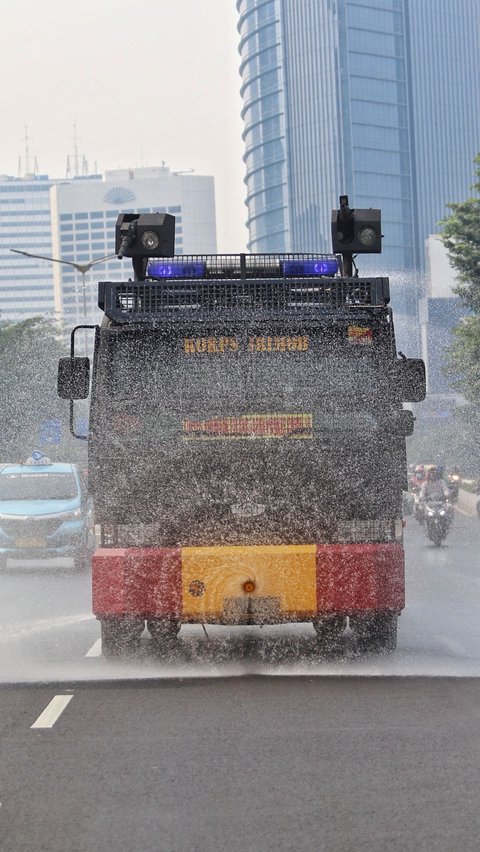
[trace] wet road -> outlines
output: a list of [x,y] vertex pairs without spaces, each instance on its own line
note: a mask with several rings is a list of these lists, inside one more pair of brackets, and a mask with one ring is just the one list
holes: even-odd
[[480,676],[480,525],[477,520],[456,512],[455,525],[441,549],[432,545],[412,518],[408,518],[406,532],[407,606],[400,619],[398,649],[393,655],[384,657],[359,657],[352,635],[346,634],[339,655],[324,659],[319,654],[313,628],[303,625],[261,629],[243,628],[209,628],[207,638],[199,626],[182,628],[177,649],[164,658],[154,654],[146,635],[139,658],[132,661],[106,661],[101,655],[98,623],[90,613],[90,579],[88,575],[74,575],[65,563],[10,567],[0,575],[0,682],[66,681],[128,678],[230,676],[250,674],[368,675],[375,674]]
[[[352,637],[346,634],[341,654],[332,660],[319,657],[313,632],[308,626],[263,630],[211,630],[208,640],[198,628],[182,629],[178,650],[167,659],[156,658],[146,637],[138,660],[109,663],[100,656],[98,624],[90,615],[90,577],[73,575],[64,567],[12,569],[0,576],[0,671],[5,685],[0,690],[0,849],[4,852],[132,852],[214,852],[254,850],[261,852],[339,852],[352,846],[360,852],[477,851],[480,828],[479,760],[480,692],[479,564],[480,523],[461,514],[444,548],[433,548],[412,520],[406,529],[408,606],[402,616],[398,650],[391,657],[359,657]],[[371,677],[367,675],[434,675],[438,677]]]

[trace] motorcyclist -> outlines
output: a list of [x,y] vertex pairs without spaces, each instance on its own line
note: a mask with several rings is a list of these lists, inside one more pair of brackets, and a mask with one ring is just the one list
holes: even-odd
[[[422,525],[426,522],[426,529],[427,535],[436,545],[440,545],[442,540],[447,534],[450,525],[453,519],[453,507],[451,503],[451,492],[443,476],[443,467],[434,465],[428,470],[426,482],[421,487],[417,511],[419,515],[418,519]],[[434,506],[441,502],[444,506]]]
[[412,490],[421,486],[426,479],[425,464],[418,464],[415,468],[413,473],[410,478],[410,487]]
[[427,473],[427,479],[422,485],[420,491],[420,500],[423,502],[430,500],[447,500],[450,496],[450,490],[446,482],[443,478],[443,468],[440,466],[432,466]]
[[452,467],[447,479],[449,487],[451,491],[451,495],[453,500],[457,499],[459,494],[459,490],[461,482],[460,469],[458,465]]
[[424,464],[417,464],[412,475],[411,475],[409,484],[410,486],[410,490],[413,496],[413,514],[416,520],[421,524],[423,524],[424,517],[423,508],[420,504],[420,493],[421,487],[427,476],[426,469]]

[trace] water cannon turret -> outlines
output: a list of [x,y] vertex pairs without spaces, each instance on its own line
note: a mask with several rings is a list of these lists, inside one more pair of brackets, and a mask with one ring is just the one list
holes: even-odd
[[131,257],[136,280],[144,280],[148,259],[152,257],[170,257],[174,256],[175,232],[175,218],[172,214],[150,213],[146,214],[130,213],[122,213],[117,217],[115,237],[115,252],[118,258]]
[[353,255],[362,253],[381,253],[382,249],[381,218],[381,210],[376,208],[356,209],[350,209],[348,195],[341,195],[339,199],[340,206],[338,210],[333,210],[331,219],[332,245],[333,251],[342,255],[344,268],[342,273],[348,277],[352,276]]

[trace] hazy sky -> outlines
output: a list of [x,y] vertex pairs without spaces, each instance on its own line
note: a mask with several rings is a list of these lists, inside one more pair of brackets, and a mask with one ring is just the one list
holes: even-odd
[[246,247],[244,177],[238,45],[236,0],[65,0],[16,0],[1,3],[1,80],[0,99],[3,130],[0,139],[0,173],[18,175],[18,158],[25,155],[25,125],[28,129],[31,163],[36,155],[40,172],[55,177],[65,176],[68,153],[73,168],[73,127],[76,123],[79,155],[88,158],[89,170],[110,168],[165,164],[173,170],[193,170],[198,174],[214,174],[216,186],[218,251],[241,251]]

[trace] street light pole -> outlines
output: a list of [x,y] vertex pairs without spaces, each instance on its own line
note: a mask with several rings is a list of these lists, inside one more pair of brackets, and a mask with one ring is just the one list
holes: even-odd
[[93,266],[111,258],[116,257],[115,253],[110,254],[102,257],[93,259],[86,264],[82,264],[62,259],[59,259],[35,254],[11,248],[10,251],[24,256],[68,265],[73,267],[82,274],[83,301],[84,317],[87,321],[86,279],[86,274]]

